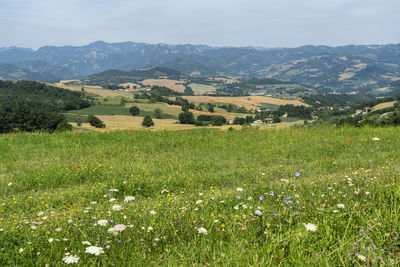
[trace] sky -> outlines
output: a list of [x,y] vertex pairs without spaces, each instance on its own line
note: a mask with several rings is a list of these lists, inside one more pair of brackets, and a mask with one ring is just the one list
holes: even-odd
[[377,44],[400,43],[400,0],[20,0],[0,0],[0,47],[18,46],[36,49],[46,45],[85,45],[95,41],[118,42],[128,41],[149,43],[186,44],[202,44],[214,46],[250,46],[273,47],[295,47],[303,45],[323,45],[338,46],[352,44]]

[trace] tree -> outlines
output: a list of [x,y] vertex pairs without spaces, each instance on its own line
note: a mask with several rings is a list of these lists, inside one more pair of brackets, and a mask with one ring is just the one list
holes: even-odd
[[131,116],[135,116],[139,115],[140,111],[140,109],[136,106],[132,106],[129,110],[129,112],[133,115]]
[[147,127],[155,126],[154,125],[154,123],[150,116],[145,116],[142,122],[142,126]]
[[280,119],[279,116],[274,116],[273,121],[273,123],[278,123],[282,121]]
[[97,117],[93,115],[89,115],[88,118],[88,122],[89,122],[91,126],[93,126],[97,128],[105,128],[105,124]]
[[154,110],[154,114],[155,118],[160,119],[162,118],[162,113],[161,109],[158,108]]
[[195,122],[194,118],[193,113],[189,112],[182,112],[181,114],[180,112],[178,119],[180,124],[194,124]]

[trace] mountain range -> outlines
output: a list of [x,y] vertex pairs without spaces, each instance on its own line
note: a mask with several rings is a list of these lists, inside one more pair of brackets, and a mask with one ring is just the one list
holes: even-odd
[[117,43],[109,43],[98,41],[85,46],[45,46],[36,50],[16,47],[0,48],[0,78],[7,79],[29,79],[46,81],[60,79],[84,78],[93,74],[112,69],[127,71],[157,67],[163,67],[175,70],[189,76],[232,76],[238,78],[276,79],[297,82],[314,88],[321,92],[371,92],[388,85],[400,79],[400,44],[376,45],[353,45],[337,47],[321,46],[304,46],[296,48],[273,48],[269,49],[250,47],[214,47],[202,45],[182,45],[150,44],[129,42]]

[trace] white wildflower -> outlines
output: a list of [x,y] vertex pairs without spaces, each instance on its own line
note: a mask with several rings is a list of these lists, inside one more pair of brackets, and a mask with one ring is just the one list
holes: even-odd
[[157,213],[153,210],[152,209],[149,213],[152,215],[155,215]]
[[33,225],[34,226],[29,227],[33,230],[36,230],[37,228],[37,227]]
[[237,210],[239,209],[239,206],[237,205],[233,207],[236,211]]
[[103,219],[98,221],[97,220],[97,224],[101,226],[106,226],[108,223],[108,221]]
[[91,205],[96,205],[98,203],[95,201],[90,202]]
[[333,210],[333,213],[338,213],[338,210]]
[[39,217],[44,215],[44,212],[42,211],[38,213],[37,214],[38,218]]
[[205,228],[201,227],[197,229],[197,230],[199,234],[203,234],[207,235],[208,233],[208,232]]
[[65,264],[69,264],[78,263],[78,262],[80,258],[77,256],[74,255],[70,255],[65,257],[64,256],[63,261]]
[[124,208],[120,205],[116,204],[112,206],[112,210],[115,211],[119,211],[123,209]]
[[309,231],[315,232],[316,230],[317,232],[317,226],[315,224],[311,223],[306,223],[308,224],[304,224],[305,228]]
[[374,141],[379,141],[381,139],[377,137],[375,137],[371,139]]
[[147,229],[147,232],[153,231],[153,227],[149,226]]
[[345,208],[345,205],[341,203],[340,203],[336,205],[338,206],[336,207],[341,208]]
[[85,245],[91,246],[92,244],[88,241],[82,241],[82,244]]
[[60,232],[62,229],[63,228],[56,228],[55,231]]
[[104,251],[102,247],[90,246],[86,248],[85,252],[89,254],[92,254],[97,256],[103,253],[104,253]]
[[112,198],[108,200],[110,201],[108,202],[113,202],[117,200],[118,199]]
[[260,216],[262,215],[262,212],[259,210],[255,210],[255,215]]
[[10,186],[14,183],[10,182],[9,181],[8,186]]
[[243,188],[238,188],[236,189],[238,192],[242,192],[243,190]]
[[125,196],[124,202],[129,202],[135,200],[135,197],[131,196],[127,196],[126,198]]
[[52,243],[54,240],[54,238],[49,238],[48,241],[50,243]]
[[197,200],[196,203],[196,205],[200,205],[203,201],[201,200]]
[[108,191],[113,192],[118,192],[120,190],[116,189],[111,189]]

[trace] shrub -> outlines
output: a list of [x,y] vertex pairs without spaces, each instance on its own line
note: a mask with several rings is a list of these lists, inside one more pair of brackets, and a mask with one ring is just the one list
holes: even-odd
[[145,116],[142,122],[142,126],[147,127],[155,126],[154,125],[154,123],[150,116]]
[[71,131],[72,131],[73,128],[72,125],[65,121],[63,121],[57,125],[56,131],[60,132]]
[[138,116],[140,112],[140,109],[136,106],[132,106],[129,110],[130,113],[134,116]]
[[89,122],[91,126],[93,126],[97,128],[105,128],[105,124],[97,117],[93,115],[89,115],[88,119],[88,123]]
[[195,122],[194,118],[193,113],[189,112],[182,112],[181,114],[180,112],[178,119],[180,124],[194,124]]

